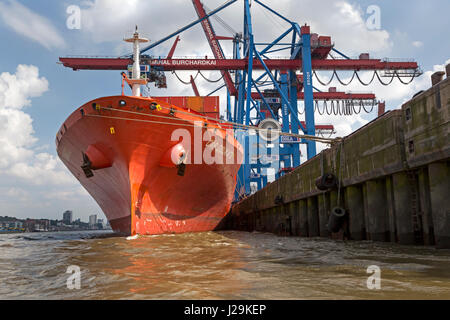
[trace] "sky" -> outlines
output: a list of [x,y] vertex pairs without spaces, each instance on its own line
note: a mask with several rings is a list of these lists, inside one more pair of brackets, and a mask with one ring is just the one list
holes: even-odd
[[[122,39],[132,34],[135,25],[139,26],[142,35],[154,41],[197,19],[190,0],[84,0],[80,1],[42,0],[38,1],[0,0],[0,40],[2,47],[0,54],[0,215],[19,217],[61,219],[64,210],[73,210],[75,217],[87,221],[90,214],[97,214],[100,219],[104,217],[99,207],[64,166],[57,156],[54,140],[58,128],[74,110],[87,101],[104,96],[121,94],[120,71],[73,71],[58,64],[58,57],[76,55],[118,56],[133,51]],[[437,70],[443,70],[445,64],[450,62],[450,41],[445,40],[450,29],[448,18],[450,4],[449,0],[399,0],[395,1],[379,0],[344,1],[324,0],[261,0],[285,16],[301,25],[309,23],[312,32],[331,36],[336,48],[353,58],[366,51],[375,58],[415,59],[425,73],[408,87],[395,80],[391,86],[385,87],[377,83],[368,88],[353,82],[348,88],[333,82],[339,91],[374,92],[379,100],[385,100],[388,110],[399,108],[417,92],[431,86],[430,74]],[[251,11],[256,42],[271,41],[290,26],[253,2]],[[199,25],[182,34],[175,56],[213,56]],[[316,115],[316,123],[334,124],[338,136],[347,135],[376,117],[376,109],[373,113],[348,117],[326,116]],[[243,28],[243,0],[240,0],[219,14],[234,30],[241,32]],[[182,84],[168,71],[168,89],[151,88],[151,95],[193,95],[191,87]],[[80,8],[80,28],[70,29],[67,22],[73,12],[71,5]],[[155,56],[166,56],[173,42],[167,41],[149,53]],[[197,83],[201,94],[206,95],[218,86],[199,79]],[[379,28],[371,28],[367,21],[373,21],[373,5],[380,11]],[[218,35],[231,36],[230,31],[213,19],[212,22]],[[208,9],[218,8],[225,0],[203,0]],[[178,72],[186,82],[195,71]],[[232,55],[230,43],[222,43],[227,57]],[[210,79],[220,78],[220,72],[205,72]],[[222,112],[226,91],[220,90]],[[322,71],[321,78],[325,79],[330,75]]]

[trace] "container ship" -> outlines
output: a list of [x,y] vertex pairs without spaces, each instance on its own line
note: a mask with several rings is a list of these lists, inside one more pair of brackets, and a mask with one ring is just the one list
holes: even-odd
[[[236,178],[243,152],[241,145],[235,140],[232,128],[219,120],[219,97],[141,97],[141,86],[149,81],[142,77],[139,62],[140,53],[139,44],[148,40],[140,38],[137,29],[132,38],[124,40],[134,44],[132,74],[130,78],[123,74],[122,95],[98,98],[88,102],[73,112],[60,127],[56,137],[57,154],[65,165],[100,206],[114,231],[126,235],[150,235],[170,233],[199,232],[213,230],[229,211],[236,187]],[[131,97],[123,94],[124,81],[133,89]]]

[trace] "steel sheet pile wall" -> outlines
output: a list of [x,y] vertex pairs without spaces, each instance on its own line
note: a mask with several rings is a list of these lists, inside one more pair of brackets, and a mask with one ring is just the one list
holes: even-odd
[[[395,110],[387,113],[345,138],[343,143],[329,148],[288,174],[237,204],[223,222],[220,228],[250,231],[254,230],[306,237],[330,237],[338,239],[389,241],[405,244],[424,244],[450,248],[450,166],[449,112],[450,108],[450,77],[403,105],[402,110]],[[327,227],[331,211],[338,206],[344,208],[347,213],[338,233],[330,233]],[[337,186],[326,191],[321,191],[316,187],[315,180],[325,173],[333,173],[341,183],[340,191]]]

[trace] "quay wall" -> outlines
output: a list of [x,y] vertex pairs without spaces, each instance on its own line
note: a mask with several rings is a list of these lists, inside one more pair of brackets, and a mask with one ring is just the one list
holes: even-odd
[[[401,109],[388,112],[344,138],[342,142],[334,145],[259,191],[235,204],[218,228],[238,230],[270,232],[278,234],[305,237],[330,237],[336,239],[386,241],[408,244],[434,245],[439,248],[450,248],[450,141],[449,137],[450,89],[450,78],[446,78],[404,104]],[[315,180],[325,174],[333,174],[339,183],[327,190],[318,190]],[[330,216],[336,207],[345,209],[345,216],[339,219],[339,230],[329,231]]]

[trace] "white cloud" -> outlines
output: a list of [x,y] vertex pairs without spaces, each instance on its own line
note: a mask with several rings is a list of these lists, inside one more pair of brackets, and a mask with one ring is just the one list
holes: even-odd
[[15,187],[12,187],[5,190],[4,193],[5,194],[9,197],[18,198],[22,201],[28,201],[30,195],[28,191],[24,189]]
[[423,42],[419,41],[414,41],[413,40],[412,45],[417,48],[423,47]]
[[337,48],[351,56],[355,56],[363,52],[368,52],[376,54],[388,53],[392,46],[389,32],[385,30],[368,30],[366,24],[364,12],[358,5],[351,4],[347,1],[324,0],[324,1],[305,0],[299,1],[291,1],[283,0],[290,3],[290,9],[285,11],[292,15],[293,20],[310,24],[312,32],[320,33],[318,35],[330,35]]
[[[82,11],[82,31],[91,36],[95,42],[116,42],[121,53],[131,52],[129,48],[120,43],[121,38],[134,31],[134,26],[138,25],[142,33],[154,41],[164,37],[198,18],[191,1],[179,0],[166,1],[162,0],[147,1],[139,0],[128,1],[126,7],[121,0],[91,0],[85,2]],[[351,4],[347,1],[324,0],[320,1],[310,0],[280,0],[271,6],[293,21],[311,24],[311,30],[322,35],[330,35],[338,48],[354,55],[367,51],[376,53],[389,51],[392,45],[389,33],[385,30],[367,30],[364,11],[357,5]],[[273,39],[290,27],[287,23],[270,13],[254,2],[251,9],[254,26],[254,32],[257,39],[261,41]],[[210,50],[203,34],[201,27],[198,25],[191,30],[184,32],[181,36],[182,40],[177,50],[178,54],[201,55],[210,54]],[[239,31],[243,29],[242,23],[243,9],[241,3],[236,3],[218,13],[233,29]],[[232,36],[213,18],[213,25],[219,35]],[[153,53],[157,55],[168,50],[174,40],[170,40]],[[208,8],[213,9],[224,3],[222,0],[210,0],[207,4]],[[230,42],[222,42],[227,54],[232,54]]]
[[34,153],[29,149],[37,139],[33,135],[32,120],[29,115],[19,110],[0,108],[0,170],[7,168],[13,163],[22,159],[27,159]]
[[69,183],[74,180],[62,166],[61,162],[55,157],[47,153],[38,153],[33,149],[38,140],[34,135],[31,116],[20,109],[30,105],[30,98],[34,97],[38,97],[48,90],[48,81],[43,77],[39,77],[39,71],[37,67],[28,65],[18,65],[15,75],[7,72],[0,74],[0,176],[10,176],[21,179],[32,184],[60,184]]
[[28,98],[38,97],[44,92],[48,90],[48,81],[44,78],[39,78],[38,75],[39,71],[37,67],[26,65],[18,65],[15,75],[5,72],[0,75],[0,106],[4,108],[21,109],[26,106],[29,106],[31,102]]
[[12,165],[9,173],[37,185],[69,185],[75,182],[75,179],[63,168],[59,159],[54,156],[47,153],[40,153],[35,155],[27,162],[19,162]]
[[64,39],[50,21],[46,18],[34,12],[25,6],[14,0],[10,0],[6,2],[0,2],[0,16],[6,25],[17,33],[34,41],[37,42],[49,50],[55,48],[61,48],[65,47],[65,43]]
[[48,91],[48,81],[43,77],[39,77],[39,71],[37,67],[30,65],[19,65],[15,73],[11,74],[6,72],[0,74],[0,215],[9,215],[24,218],[28,217],[60,219],[62,212],[70,208],[75,209],[76,215],[86,220],[90,213],[99,213],[99,208],[77,181],[69,172],[57,157],[44,151],[49,147],[45,144],[39,145],[33,129],[33,118],[22,110],[26,107],[31,105],[31,98],[38,97]]

